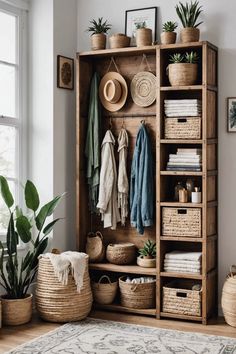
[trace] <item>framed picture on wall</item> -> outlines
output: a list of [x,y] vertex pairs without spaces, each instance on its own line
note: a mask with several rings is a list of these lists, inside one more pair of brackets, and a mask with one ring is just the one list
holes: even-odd
[[74,89],[74,59],[59,55],[57,57],[57,86],[58,88],[62,88],[72,90]]
[[144,27],[152,29],[152,42],[156,41],[157,32],[156,34],[157,22],[157,7],[150,7],[148,8],[144,8],[131,10],[127,10],[125,14],[125,34],[130,37],[131,37],[131,46],[135,46],[136,44],[136,32],[137,28]]
[[236,132],[236,97],[228,97],[227,100],[227,124],[228,132]]

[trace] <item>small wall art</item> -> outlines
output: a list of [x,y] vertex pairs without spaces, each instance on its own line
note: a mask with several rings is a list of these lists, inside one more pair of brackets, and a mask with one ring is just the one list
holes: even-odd
[[157,7],[150,7],[148,8],[144,8],[131,10],[127,10],[125,14],[125,34],[130,37],[131,37],[131,45],[134,46],[136,45],[136,32],[137,28],[141,28],[144,27],[152,29],[152,42],[156,42],[156,38],[157,16]]
[[57,86],[58,88],[62,88],[72,90],[74,89],[74,59],[59,55],[57,57]]
[[236,132],[236,97],[228,97],[227,100],[227,124],[228,132]]

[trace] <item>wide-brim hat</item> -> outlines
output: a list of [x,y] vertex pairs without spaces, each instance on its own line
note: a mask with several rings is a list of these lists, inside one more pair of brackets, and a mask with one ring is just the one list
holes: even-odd
[[130,89],[132,98],[135,104],[142,107],[146,107],[151,105],[152,104],[153,104],[156,99],[156,76],[152,73],[148,71],[144,71],[138,73],[132,78]]
[[122,75],[117,72],[107,72],[109,73],[105,74],[101,80],[99,88],[99,94],[100,100],[103,106],[109,111],[114,112],[120,110],[124,105],[126,101],[128,93],[128,89],[127,84],[125,80],[122,76]]

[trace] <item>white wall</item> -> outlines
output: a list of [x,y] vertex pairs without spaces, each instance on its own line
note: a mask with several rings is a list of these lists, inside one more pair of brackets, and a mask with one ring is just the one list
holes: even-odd
[[[227,96],[236,96],[236,37],[235,22],[236,4],[235,0],[228,0],[225,2],[221,0],[209,1],[205,0],[200,1],[204,8],[204,13],[203,17],[204,23],[201,27],[202,39],[207,40],[211,42],[219,47],[219,153],[219,299],[220,297],[222,285],[230,265],[236,263],[236,229],[235,225],[236,211],[236,191],[235,187],[236,175],[236,160],[235,156],[236,146],[236,134],[226,132],[226,109],[225,100]],[[125,23],[125,10],[145,7],[158,6],[158,32],[160,33],[162,23],[168,20],[172,20],[176,21],[180,24],[175,12],[175,6],[178,0],[121,0],[117,1],[97,0],[92,0],[88,1],[78,0],[78,50],[80,51],[89,49],[89,34],[84,32],[88,26],[89,19],[97,18],[102,16],[110,22],[113,26],[111,33],[124,32]]]

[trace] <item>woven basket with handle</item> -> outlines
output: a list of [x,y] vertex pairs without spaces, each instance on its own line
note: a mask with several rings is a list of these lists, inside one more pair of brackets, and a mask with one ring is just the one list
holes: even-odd
[[89,256],[89,262],[100,262],[104,259],[105,253],[105,248],[103,242],[103,237],[101,233],[102,232],[97,231],[95,234],[91,232],[88,234],[87,239],[86,248],[86,252]]
[[223,312],[225,319],[226,322],[230,325],[234,327],[236,327],[236,265],[232,265],[230,268],[230,272],[227,277],[223,287],[222,294],[222,298],[221,300]]
[[107,247],[106,253],[106,257],[107,259],[110,263],[119,265],[130,264],[134,263],[136,259],[136,248],[134,244],[130,243],[121,243],[117,244],[109,244]]
[[[91,283],[93,293],[94,301],[100,304],[111,304],[114,300],[117,293],[118,285],[118,281],[116,281],[112,282],[110,278],[106,275],[102,275],[104,276],[101,276],[98,282],[92,282],[92,285]],[[105,278],[107,281],[107,283],[102,282]]]

